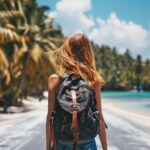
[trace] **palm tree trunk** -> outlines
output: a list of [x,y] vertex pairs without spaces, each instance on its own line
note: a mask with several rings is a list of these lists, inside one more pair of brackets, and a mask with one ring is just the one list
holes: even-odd
[[25,62],[24,63],[22,72],[20,80],[18,87],[16,91],[16,93],[13,99],[12,104],[15,105],[17,104],[19,96],[20,96],[21,91],[24,84],[25,79],[28,65],[29,61],[29,52],[27,52],[25,58]]

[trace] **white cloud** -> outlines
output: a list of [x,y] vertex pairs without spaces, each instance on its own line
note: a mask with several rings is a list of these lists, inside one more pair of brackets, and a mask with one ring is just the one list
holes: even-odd
[[56,5],[56,9],[55,11],[50,13],[50,16],[55,18],[56,22],[60,24],[63,30],[63,33],[66,35],[71,34],[78,31],[88,32],[93,25],[94,27],[94,22],[92,17],[84,14],[92,9],[91,4],[91,0],[60,0]]
[[90,38],[92,40],[96,43],[100,45],[102,44],[106,44],[113,47],[117,47],[118,51],[122,53],[128,48],[135,57],[137,54],[141,54],[144,58],[150,58],[150,30],[143,28],[142,26],[131,21],[126,21],[119,19],[117,15],[113,12],[111,13],[109,18],[105,20],[101,18],[96,18],[96,21],[94,21],[93,17],[88,15],[87,16],[87,12],[93,11],[92,10],[91,0],[62,0],[56,3],[56,10],[50,13],[50,16],[55,18],[55,20],[62,28],[64,34],[67,35],[71,34],[75,32],[85,32]]
[[93,29],[89,35],[91,39],[100,45],[103,44],[107,44],[113,47],[117,47],[120,52],[124,52],[126,48],[129,48],[131,52],[134,56],[138,54],[142,54],[145,57],[149,57],[150,59],[150,42],[149,44],[150,38],[150,31],[145,29],[141,26],[130,21],[129,22],[123,21],[118,18],[115,13],[111,13],[110,17],[106,20],[99,18],[97,18],[98,27],[96,27]]

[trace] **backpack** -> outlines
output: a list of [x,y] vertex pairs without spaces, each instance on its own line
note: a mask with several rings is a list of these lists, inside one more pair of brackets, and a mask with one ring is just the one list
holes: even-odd
[[63,76],[60,76],[64,79],[63,80],[57,91],[55,99],[55,106],[53,114],[54,120],[54,130],[56,139],[59,143],[66,144],[73,144],[73,149],[75,150],[78,143],[82,143],[87,142],[95,138],[99,131],[100,127],[100,117],[99,112],[96,107],[96,102],[95,93],[94,91],[89,85],[81,76],[75,77],[73,76],[77,73],[71,72],[65,72]]

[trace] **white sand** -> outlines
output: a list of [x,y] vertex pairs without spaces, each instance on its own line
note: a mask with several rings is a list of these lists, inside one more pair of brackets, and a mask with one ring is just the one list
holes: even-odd
[[103,100],[102,103],[102,108],[108,112],[109,112],[121,117],[122,118],[124,118],[134,123],[135,124],[142,126],[144,128],[148,128],[150,132],[150,114],[146,113],[140,113],[140,112],[135,110],[131,110],[131,108],[124,107],[122,103],[122,106],[120,102],[119,104],[117,101],[106,100]]
[[25,113],[32,111],[38,108],[40,104],[40,102],[38,101],[39,100],[33,97],[27,97],[27,99],[23,99],[22,102],[23,102],[23,106],[19,107],[13,106],[8,107],[7,112],[8,113],[3,114],[5,113],[0,113],[0,120],[1,122],[4,121],[19,117]]

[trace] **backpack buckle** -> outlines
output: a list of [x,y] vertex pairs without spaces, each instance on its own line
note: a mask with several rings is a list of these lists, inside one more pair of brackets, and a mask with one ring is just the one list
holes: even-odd
[[53,123],[54,121],[55,112],[52,112],[51,115],[50,119],[50,123]]
[[78,128],[73,128],[75,127],[71,126],[71,130],[76,134],[79,134],[79,132]]
[[72,111],[77,111],[78,109],[78,107],[76,106],[72,106]]
[[52,116],[51,115],[50,122],[51,123],[53,124],[54,121],[54,117]]

